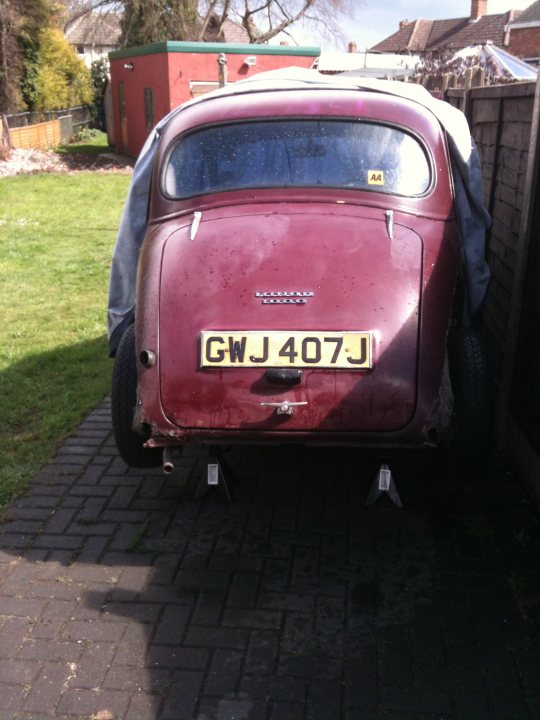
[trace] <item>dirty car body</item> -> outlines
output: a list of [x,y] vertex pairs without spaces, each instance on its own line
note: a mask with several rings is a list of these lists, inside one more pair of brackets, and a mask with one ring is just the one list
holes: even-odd
[[384,447],[417,447],[438,443],[446,418],[444,394],[447,342],[460,257],[449,156],[445,135],[432,112],[408,100],[379,93],[330,89],[295,92],[274,91],[216,98],[190,107],[167,124],[155,153],[147,230],[139,261],[134,332],[137,381],[133,428],[148,449],[195,443],[295,443]]

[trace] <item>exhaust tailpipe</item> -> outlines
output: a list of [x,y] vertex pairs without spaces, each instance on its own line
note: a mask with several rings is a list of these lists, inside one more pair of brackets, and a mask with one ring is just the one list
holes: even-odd
[[174,464],[173,460],[172,451],[170,447],[165,447],[163,451],[162,462],[162,468],[164,473],[168,475],[174,471]]

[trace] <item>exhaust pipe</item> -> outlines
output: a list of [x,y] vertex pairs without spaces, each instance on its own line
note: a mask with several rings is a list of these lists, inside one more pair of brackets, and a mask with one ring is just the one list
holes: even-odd
[[162,462],[162,467],[164,474],[170,475],[174,470],[174,465],[172,451],[170,447],[165,447],[163,451]]

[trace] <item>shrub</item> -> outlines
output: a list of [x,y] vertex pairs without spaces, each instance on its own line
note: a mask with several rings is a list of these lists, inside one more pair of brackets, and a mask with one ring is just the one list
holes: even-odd
[[91,103],[94,97],[91,77],[89,71],[59,30],[47,28],[40,31],[35,97],[35,110],[49,110],[70,107],[76,105]]
[[109,77],[109,62],[107,58],[102,57],[97,60],[93,61],[90,69],[93,86],[94,98],[92,116],[93,122],[95,126],[105,129],[104,114],[104,95],[105,87]]

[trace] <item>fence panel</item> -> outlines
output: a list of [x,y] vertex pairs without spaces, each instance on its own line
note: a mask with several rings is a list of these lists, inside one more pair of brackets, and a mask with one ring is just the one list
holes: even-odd
[[487,239],[487,255],[493,273],[483,314],[484,325],[487,330],[499,393],[498,417],[500,438],[518,470],[540,502],[540,234],[538,230],[540,223],[540,86],[535,83],[515,83],[510,85],[475,88],[468,91],[448,90],[447,99],[454,107],[464,108],[480,154],[485,188],[485,199],[493,220]]
[[85,105],[61,110],[37,112],[26,112],[6,115],[12,145],[16,148],[30,148],[47,149],[56,146],[62,142],[68,142],[79,130],[92,124],[92,106]]
[[516,264],[516,249],[518,245],[524,199],[525,183],[535,90],[535,82],[473,89],[469,93],[467,104],[471,131],[477,145],[482,165],[485,203],[492,217],[492,224],[487,239],[487,251],[492,277],[484,310],[484,321],[489,334],[490,348],[496,378],[500,380],[504,358]]
[[[539,454],[540,452],[540,251],[538,242],[531,246],[527,264],[528,271],[524,291],[523,310],[520,334],[514,391],[512,399],[512,411]],[[536,224],[540,221],[540,213],[537,201],[534,215]]]
[[[538,495],[540,499],[540,235],[538,230],[540,219],[540,199],[538,195],[540,187],[540,137],[537,124],[533,129],[535,152],[531,152],[529,162],[532,167],[530,185],[528,189],[530,209],[527,219],[527,229],[522,240],[524,249],[522,263],[526,272],[522,272],[521,295],[518,306],[522,310],[519,314],[519,326],[517,346],[515,352],[515,364],[510,401],[512,413],[527,438],[538,454],[536,461],[538,472]],[[539,112],[539,96],[535,112]],[[532,120],[540,121],[538,117]]]
[[48,149],[58,146],[61,141],[61,129],[59,119],[49,121],[10,130],[10,135],[11,143],[13,148],[23,148]]
[[[485,202],[492,216],[492,225],[487,237],[487,251],[492,277],[484,310],[483,318],[488,334],[496,379],[499,383],[502,402],[501,409],[515,441],[515,428],[519,426],[536,452],[540,454],[540,300],[540,236],[537,230],[540,220],[540,200],[537,196],[540,188],[540,140],[531,150],[531,139],[537,135],[538,107],[535,103],[536,83],[521,83],[472,89],[463,101],[456,90],[449,91],[451,104],[464,103],[481,160],[485,189]],[[532,165],[536,168],[532,179],[529,170]]]
[[453,106],[462,111],[464,111],[465,107],[465,102],[466,92],[462,89],[447,89],[445,96],[446,101],[450,103]]

